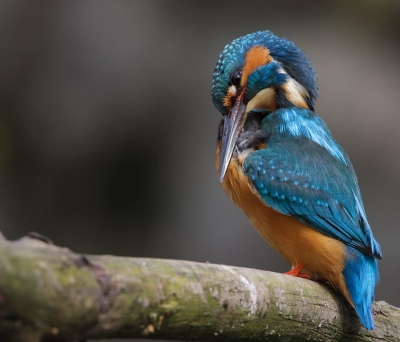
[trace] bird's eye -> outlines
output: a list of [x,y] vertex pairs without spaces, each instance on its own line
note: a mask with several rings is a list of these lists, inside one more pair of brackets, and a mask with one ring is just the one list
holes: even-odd
[[231,84],[235,86],[239,86],[241,81],[241,76],[242,74],[240,70],[235,70],[231,75]]

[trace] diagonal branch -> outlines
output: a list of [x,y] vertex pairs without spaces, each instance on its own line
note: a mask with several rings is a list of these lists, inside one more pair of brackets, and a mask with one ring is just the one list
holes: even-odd
[[395,341],[400,340],[400,310],[383,302],[374,303],[376,330],[368,331],[361,327],[351,307],[345,303],[343,298],[325,285],[302,279],[259,270],[184,261],[106,256],[85,256],[40,240],[36,235],[11,242],[0,238],[0,340],[14,342],[79,341],[91,338],[143,338],[176,340],[267,341],[289,340],[304,341]]

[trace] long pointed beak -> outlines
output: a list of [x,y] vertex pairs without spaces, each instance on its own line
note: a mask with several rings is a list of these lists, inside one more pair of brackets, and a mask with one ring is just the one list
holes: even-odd
[[244,95],[245,91],[243,91],[236,101],[232,109],[229,114],[224,117],[224,124],[220,156],[220,182],[222,182],[226,173],[236,144],[236,142],[244,123],[244,115],[246,111],[246,106],[243,102]]

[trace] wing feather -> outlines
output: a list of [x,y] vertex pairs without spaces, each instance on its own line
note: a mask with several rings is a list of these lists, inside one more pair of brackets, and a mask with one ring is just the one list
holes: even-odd
[[267,141],[267,148],[250,153],[246,158],[243,165],[243,171],[251,180],[259,195],[266,204],[281,213],[295,217],[299,220],[325,234],[374,257],[382,258],[379,245],[374,238],[365,216],[365,212],[362,206],[357,181],[348,157],[345,163],[328,152],[325,148],[311,140],[304,137],[283,138],[282,140],[279,136]]

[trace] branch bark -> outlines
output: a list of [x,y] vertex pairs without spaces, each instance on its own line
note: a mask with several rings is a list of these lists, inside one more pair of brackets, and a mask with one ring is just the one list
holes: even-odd
[[172,340],[233,341],[365,341],[400,341],[400,310],[384,302],[374,303],[375,331],[368,331],[362,328],[353,310],[342,297],[325,285],[302,279],[264,271],[235,267],[184,261],[106,256],[91,256],[74,253],[68,249],[58,247],[40,240],[36,235],[11,242],[0,238],[0,340],[13,342],[76,341],[100,338],[146,338]]

